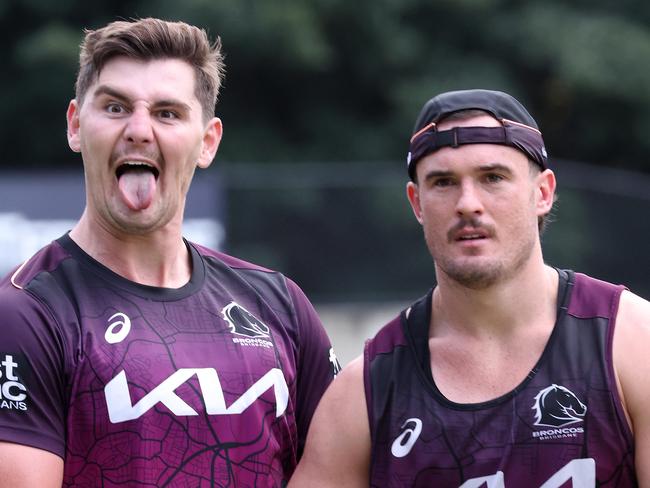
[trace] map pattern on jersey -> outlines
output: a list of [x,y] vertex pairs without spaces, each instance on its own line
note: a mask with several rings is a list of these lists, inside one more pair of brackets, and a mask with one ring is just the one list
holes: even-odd
[[[308,387],[318,398],[331,378],[330,345],[319,323],[299,324],[298,317],[315,317],[310,303],[293,303],[301,295],[286,288],[293,285],[278,274],[236,261],[237,268],[223,263],[223,258],[192,247],[194,269],[192,281],[180,290],[163,290],[128,282],[90,259],[65,236],[49,249],[47,272],[39,269],[24,288],[44,305],[34,316],[55,315],[58,326],[45,340],[61,344],[64,366],[61,376],[66,399],[64,486],[143,487],[233,487],[282,486],[295,467],[306,429],[297,426],[299,360],[298,338],[318,346],[312,368],[322,371]],[[44,408],[46,389],[31,381],[26,424],[30,414]],[[0,409],[0,434],[10,441],[3,429],[4,419]],[[39,447],[39,439],[26,442]],[[307,340],[307,333],[318,337]],[[30,364],[30,354],[23,360]]]
[[558,320],[544,352],[534,369],[515,390],[499,398],[479,404],[457,404],[446,399],[434,384],[429,363],[428,334],[431,306],[431,293],[411,307],[408,319],[405,312],[384,327],[366,346],[364,371],[372,442],[371,485],[375,487],[429,486],[475,488],[510,488],[526,486],[532,488],[558,488],[568,486],[623,488],[637,486],[634,471],[632,438],[624,417],[616,389],[611,362],[611,337],[614,329],[608,317],[615,316],[621,288],[566,271],[560,271],[561,285]]

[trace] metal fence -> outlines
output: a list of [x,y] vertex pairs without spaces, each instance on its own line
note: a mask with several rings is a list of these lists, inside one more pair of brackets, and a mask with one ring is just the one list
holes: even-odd
[[[293,165],[227,165],[223,168],[227,193],[226,247],[232,253],[282,271],[295,278],[317,302],[356,302],[402,301],[417,298],[434,284],[433,266],[422,237],[421,228],[414,218],[405,196],[406,175],[401,163],[332,163]],[[647,249],[650,239],[650,175],[568,161],[556,161],[553,165],[557,175],[559,196],[554,219],[542,239],[546,262],[557,267],[574,269],[610,281],[625,284],[638,294],[650,297],[650,254]]]
[[[433,266],[418,225],[405,198],[405,171],[400,163],[350,163],[256,164],[217,164],[208,172],[198,172],[188,200],[186,233],[192,239],[270,268],[279,269],[299,283],[316,303],[399,303],[414,299],[434,284]],[[647,250],[650,239],[650,175],[604,168],[568,161],[554,161],[560,196],[555,218],[542,241],[548,264],[575,269],[609,281],[625,284],[641,296],[650,297],[650,254]],[[40,246],[66,231],[80,215],[83,207],[83,180],[80,174],[12,173],[0,177],[0,273],[22,261]]]

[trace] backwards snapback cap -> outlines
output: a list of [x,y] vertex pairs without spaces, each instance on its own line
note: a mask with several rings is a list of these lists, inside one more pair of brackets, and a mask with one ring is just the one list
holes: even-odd
[[[443,147],[456,147],[466,144],[490,143],[510,146],[520,150],[543,169],[547,169],[547,155],[541,133],[534,119],[519,101],[503,92],[479,89],[444,92],[425,103],[416,121],[413,135],[410,140],[410,147],[407,159],[408,172],[411,179],[414,180],[415,166],[420,159]],[[456,111],[475,109],[487,112],[501,123],[501,127],[454,127],[449,130],[437,131],[437,123]]]

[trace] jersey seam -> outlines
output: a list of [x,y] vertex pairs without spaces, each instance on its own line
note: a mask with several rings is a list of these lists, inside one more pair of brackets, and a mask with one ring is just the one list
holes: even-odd
[[626,441],[629,442],[633,437],[633,433],[629,424],[623,408],[622,400],[616,380],[616,373],[614,365],[613,348],[614,335],[617,322],[617,318],[620,302],[624,287],[619,287],[612,295],[610,306],[610,312],[609,325],[607,333],[607,368],[609,388],[612,394],[614,401],[616,414],[626,436]]
[[[53,308],[47,300],[43,297],[26,287],[21,291],[24,291],[34,299],[38,303],[42,305],[47,312],[51,320],[53,321],[64,349],[64,357],[66,357],[65,350],[75,351],[71,347],[71,345],[68,341],[64,333],[63,328],[55,313]],[[74,309],[73,304],[69,300],[65,293],[69,305]],[[67,369],[67,365],[65,363],[63,367]],[[36,276],[40,276],[39,272]]]

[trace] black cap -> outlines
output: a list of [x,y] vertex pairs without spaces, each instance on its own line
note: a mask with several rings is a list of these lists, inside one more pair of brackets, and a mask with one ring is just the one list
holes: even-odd
[[[438,95],[425,103],[416,121],[413,135],[410,142],[410,149],[407,161],[409,176],[414,180],[415,166],[419,159],[443,147],[457,147],[464,144],[481,143],[491,143],[511,146],[523,152],[543,169],[547,169],[547,156],[541,133],[535,120],[520,102],[510,95],[504,92],[481,89],[446,92]],[[455,127],[450,130],[438,131],[435,125],[442,119],[455,112],[474,109],[485,111],[501,122],[502,127]]]

